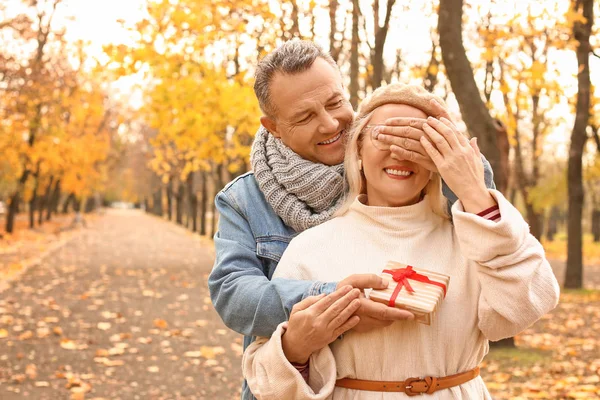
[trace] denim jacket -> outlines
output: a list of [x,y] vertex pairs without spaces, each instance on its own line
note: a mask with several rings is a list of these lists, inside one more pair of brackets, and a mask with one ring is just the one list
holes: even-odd
[[[328,294],[334,291],[338,282],[318,282],[291,280],[279,278],[271,280],[277,264],[290,241],[298,233],[285,224],[268,203],[255,180],[254,174],[250,172],[238,177],[226,186],[215,198],[216,207],[220,215],[218,229],[214,238],[216,254],[214,267],[209,277],[208,282],[212,303],[228,328],[244,335],[244,350],[255,340],[256,336],[270,336],[281,322],[288,320],[292,307],[306,297],[323,293]],[[493,173],[488,161],[483,158],[485,169],[486,187],[494,188]],[[457,200],[456,196],[443,184],[443,193],[449,200],[449,207]],[[243,383],[242,400],[250,400],[254,399],[245,381]]]

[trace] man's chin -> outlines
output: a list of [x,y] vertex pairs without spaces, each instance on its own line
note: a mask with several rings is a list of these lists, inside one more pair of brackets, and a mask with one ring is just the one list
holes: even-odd
[[330,166],[337,165],[343,163],[344,159],[344,152],[340,153],[342,154],[337,154],[319,155],[317,158],[317,162]]

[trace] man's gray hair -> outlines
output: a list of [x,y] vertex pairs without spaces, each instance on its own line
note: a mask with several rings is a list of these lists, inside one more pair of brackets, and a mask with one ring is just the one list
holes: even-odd
[[275,106],[271,103],[270,88],[270,83],[272,82],[274,75],[278,72],[286,74],[297,74],[308,70],[313,64],[315,60],[319,57],[323,59],[340,71],[336,63],[329,53],[324,51],[319,45],[311,41],[294,39],[286,42],[275,50],[264,57],[257,65],[255,76],[254,91],[259,103],[262,112],[267,116],[273,117],[276,110]]

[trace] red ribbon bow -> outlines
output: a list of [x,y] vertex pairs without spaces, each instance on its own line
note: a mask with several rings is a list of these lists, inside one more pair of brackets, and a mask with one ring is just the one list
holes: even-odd
[[436,285],[442,288],[444,292],[444,298],[446,295],[446,285],[430,280],[427,276],[419,274],[415,271],[414,271],[412,266],[409,265],[405,268],[390,270],[384,270],[383,272],[391,275],[394,281],[398,282],[390,299],[389,304],[390,307],[395,307],[395,302],[399,293],[404,286],[408,292],[412,293],[415,291],[407,280],[410,279],[421,282]]

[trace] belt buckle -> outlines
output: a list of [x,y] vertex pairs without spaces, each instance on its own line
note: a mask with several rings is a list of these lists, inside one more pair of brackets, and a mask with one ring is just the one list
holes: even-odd
[[423,395],[423,392],[414,392],[412,389],[412,383],[420,381],[424,381],[423,379],[419,378],[409,378],[404,381],[405,390],[405,394],[409,396]]

